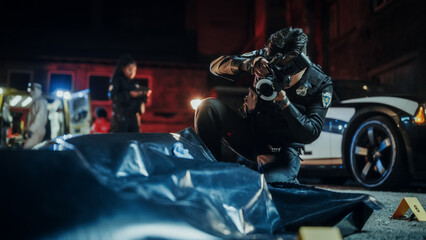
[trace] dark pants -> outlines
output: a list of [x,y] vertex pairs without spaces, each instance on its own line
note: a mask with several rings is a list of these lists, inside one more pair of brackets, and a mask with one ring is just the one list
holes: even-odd
[[[257,161],[258,154],[264,154],[264,152],[259,153],[259,149],[265,149],[264,143],[258,143],[254,128],[249,120],[245,118],[218,100],[213,98],[203,99],[195,114],[195,130],[218,161],[223,161],[222,156],[222,141],[226,141],[227,145],[240,155],[245,158],[252,161]],[[279,153],[274,153],[275,157],[274,163],[263,164],[259,164],[259,171],[265,174],[265,178],[271,182],[295,182],[300,165],[300,160],[298,151],[290,147],[283,147]]]
[[120,112],[114,112],[111,123],[110,132],[116,133],[121,132],[139,132],[139,126],[136,114],[132,115],[119,113]]

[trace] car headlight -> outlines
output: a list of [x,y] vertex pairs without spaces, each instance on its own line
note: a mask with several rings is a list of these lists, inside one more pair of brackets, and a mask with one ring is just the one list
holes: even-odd
[[416,113],[413,118],[413,122],[417,125],[425,125],[426,106],[425,108],[425,106],[426,104],[424,104],[420,106],[416,112]]

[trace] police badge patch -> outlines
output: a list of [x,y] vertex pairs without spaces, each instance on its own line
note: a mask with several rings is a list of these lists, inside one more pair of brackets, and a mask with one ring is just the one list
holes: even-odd
[[296,94],[302,96],[306,96],[308,88],[307,86],[304,85],[300,86],[300,87],[296,89]]
[[331,102],[332,98],[332,93],[330,92],[322,92],[322,103],[324,108],[328,108]]

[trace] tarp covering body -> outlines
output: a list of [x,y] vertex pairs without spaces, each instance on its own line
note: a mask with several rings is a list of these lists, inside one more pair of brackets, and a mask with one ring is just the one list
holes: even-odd
[[262,174],[235,163],[217,162],[192,129],[188,128],[178,133],[110,134],[100,134],[60,137],[41,149],[30,151],[1,151],[1,181],[4,192],[1,204],[6,235],[34,238],[41,237],[65,238],[140,239],[153,237],[163,239],[258,239],[289,235],[293,236],[301,225],[326,226],[338,226],[345,235],[359,231],[378,204],[369,195],[340,193],[299,185],[274,184],[267,185]]

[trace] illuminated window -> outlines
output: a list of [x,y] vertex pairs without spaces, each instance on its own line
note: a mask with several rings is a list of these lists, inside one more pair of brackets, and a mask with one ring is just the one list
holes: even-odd
[[70,74],[62,74],[52,73],[51,75],[50,73],[49,92],[50,93],[54,92],[58,90],[68,91],[72,91],[72,75]]
[[89,79],[89,86],[91,98],[92,100],[103,101],[108,101],[108,89],[109,85],[110,77],[106,76],[90,76]]

